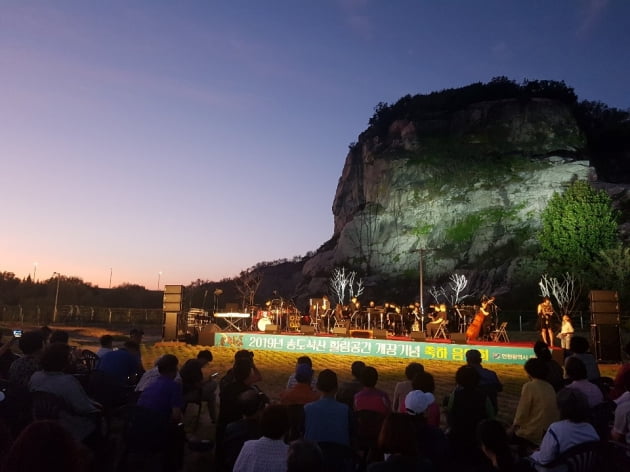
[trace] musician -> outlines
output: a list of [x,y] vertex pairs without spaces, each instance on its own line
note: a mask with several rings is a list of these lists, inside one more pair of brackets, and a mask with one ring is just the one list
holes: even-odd
[[441,304],[433,307],[435,312],[430,316],[431,320],[427,325],[427,332],[429,337],[433,338],[437,332],[440,326],[446,321],[447,317],[447,309],[445,304]]
[[481,300],[480,312],[484,314],[483,324],[480,333],[481,336],[486,339],[488,338],[491,330],[492,322],[491,310],[491,306],[494,302],[494,297],[489,298],[485,297]]
[[537,311],[538,320],[537,325],[541,333],[542,339],[549,347],[553,347],[554,340],[553,334],[552,317],[554,314],[553,306],[549,297],[545,296],[540,304],[538,304]]

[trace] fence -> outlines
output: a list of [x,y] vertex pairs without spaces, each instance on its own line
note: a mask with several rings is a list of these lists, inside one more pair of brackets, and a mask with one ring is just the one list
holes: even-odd
[[[136,308],[121,308],[99,307],[72,305],[59,305],[57,309],[57,323],[78,325],[91,324],[118,324],[122,323],[133,324],[161,324],[163,320],[163,312],[161,308],[154,309]],[[0,321],[7,323],[41,325],[53,322],[53,307],[45,306],[43,310],[39,305],[31,306],[14,305],[16,306],[0,305]]]

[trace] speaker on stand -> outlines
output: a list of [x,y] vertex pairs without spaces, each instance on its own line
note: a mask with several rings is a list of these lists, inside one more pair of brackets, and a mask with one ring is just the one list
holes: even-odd
[[595,356],[598,361],[603,362],[621,362],[622,358],[621,352],[620,309],[618,301],[618,293],[615,291],[601,290],[590,290],[589,297],[591,316],[591,338]]

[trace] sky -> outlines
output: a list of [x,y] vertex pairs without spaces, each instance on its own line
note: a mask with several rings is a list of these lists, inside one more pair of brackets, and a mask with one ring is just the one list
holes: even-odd
[[262,262],[295,257],[314,251],[333,235],[332,203],[349,146],[365,128],[378,102],[393,102],[407,94],[422,94],[504,76],[519,82],[525,79],[564,80],[581,99],[598,100],[616,108],[630,109],[630,1],[623,0],[205,0],[65,1],[0,0],[0,190],[2,194],[0,240],[0,270],[45,281],[56,273],[77,277],[104,288],[131,282],[154,290],[166,284],[188,284],[196,279],[218,281]]

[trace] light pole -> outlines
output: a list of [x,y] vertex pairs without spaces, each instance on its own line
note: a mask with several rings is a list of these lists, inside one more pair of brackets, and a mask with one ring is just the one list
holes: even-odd
[[60,274],[57,272],[53,272],[53,276],[57,275],[57,281],[55,298],[53,316],[53,323],[55,323],[57,318],[57,308],[59,291],[60,279]]
[[109,284],[109,289],[111,289],[112,275],[112,268],[110,268]]
[[160,281],[162,273],[160,270],[158,273],[157,285],[157,289],[160,290]]
[[423,292],[423,254],[424,248],[420,248],[419,251],[419,299],[421,315],[424,315]]
[[34,262],[33,280],[33,283],[36,283],[36,272],[38,264],[38,262]]

